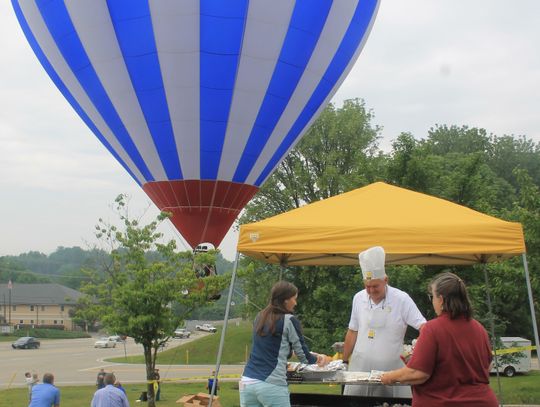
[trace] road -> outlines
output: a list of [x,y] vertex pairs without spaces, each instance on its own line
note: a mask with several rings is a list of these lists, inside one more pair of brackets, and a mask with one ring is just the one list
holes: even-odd
[[[0,389],[11,387],[19,387],[24,385],[24,371],[34,371],[38,373],[40,378],[44,372],[52,372],[55,376],[55,384],[60,385],[87,385],[95,383],[97,373],[101,367],[108,371],[115,372],[120,381],[127,383],[142,382],[146,377],[144,364],[126,364],[105,362],[103,359],[127,355],[142,354],[142,346],[135,344],[133,340],[128,338],[124,351],[124,344],[118,343],[116,348],[102,349],[94,349],[95,338],[85,338],[83,339],[42,340],[40,349],[33,350],[15,350],[11,348],[11,342],[0,342]],[[214,368],[210,365],[158,365],[162,379],[184,378],[202,376],[207,377]],[[221,366],[220,374],[242,374],[243,365]],[[198,338],[208,333],[193,332],[190,339],[173,339],[169,344],[170,348]]]
[[[116,348],[104,349],[96,349],[92,346],[97,338],[84,338],[86,339],[42,340],[40,349],[34,350],[12,350],[10,342],[0,342],[0,389],[24,386],[24,371],[36,371],[40,377],[46,372],[52,372],[55,376],[55,382],[59,385],[91,385],[95,383],[96,375],[100,368],[116,373],[120,381],[127,383],[135,383],[145,381],[145,366],[141,364],[126,364],[105,362],[103,359],[127,355],[142,354],[142,347],[134,343],[132,339],[127,339],[125,349],[123,344],[118,344]],[[214,368],[210,365],[158,365],[162,380],[173,380],[179,378],[207,377]],[[241,374],[244,366],[238,365],[222,365],[220,371],[220,375]],[[169,347],[174,347],[209,334],[193,331],[190,339],[174,339],[169,343]],[[536,357],[531,360],[531,369],[539,370],[538,361]]]

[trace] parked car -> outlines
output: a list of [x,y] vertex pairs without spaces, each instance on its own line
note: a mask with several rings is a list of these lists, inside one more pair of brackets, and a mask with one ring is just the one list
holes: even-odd
[[13,343],[12,344],[12,348],[15,349],[38,349],[40,346],[40,341],[39,341],[34,337],[22,337],[18,339]]
[[97,348],[115,348],[116,346],[116,341],[112,338],[114,337],[101,337],[100,339],[95,342],[94,347]]
[[201,325],[196,325],[196,330],[200,331],[204,331],[214,333],[218,330],[211,324],[203,324]]
[[125,341],[126,337],[127,336],[117,335],[113,335],[109,337],[109,340],[115,341],[117,343],[123,343]]
[[174,337],[179,338],[189,338],[191,333],[190,331],[185,328],[179,328],[174,331]]

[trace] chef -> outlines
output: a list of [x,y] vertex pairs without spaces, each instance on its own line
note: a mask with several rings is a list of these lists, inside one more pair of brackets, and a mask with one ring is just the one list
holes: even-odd
[[[343,360],[349,363],[349,371],[371,372],[371,370],[386,371],[397,369],[404,366],[399,356],[403,350],[403,341],[407,325],[419,330],[426,321],[414,302],[408,294],[388,284],[388,278],[385,272],[385,253],[382,247],[376,246],[359,253],[359,260],[365,288],[354,296],[351,316],[344,343]],[[381,397],[411,398],[411,391],[409,386],[385,386],[378,384],[370,385],[349,385],[345,386],[344,394]]]

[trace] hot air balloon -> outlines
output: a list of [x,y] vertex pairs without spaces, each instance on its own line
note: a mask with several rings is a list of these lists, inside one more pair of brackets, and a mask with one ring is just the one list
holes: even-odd
[[172,213],[172,222],[192,247],[206,241],[217,247],[240,212],[307,129],[337,90],[358,57],[369,34],[380,0],[12,0],[13,7],[26,37],[37,57],[55,84],[89,128],[160,209]]

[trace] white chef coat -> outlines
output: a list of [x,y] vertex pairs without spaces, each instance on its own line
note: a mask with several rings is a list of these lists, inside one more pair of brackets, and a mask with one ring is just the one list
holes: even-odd
[[[349,360],[349,371],[358,371],[369,372],[373,370],[387,371],[397,369],[405,366],[400,358],[403,348],[403,340],[408,324],[417,330],[426,320],[408,294],[398,289],[387,285],[385,298],[376,305],[371,301],[365,289],[361,291],[354,296],[349,329],[357,332],[357,338],[355,346]],[[410,386],[355,385],[347,385],[344,394],[352,395],[411,398]]]

